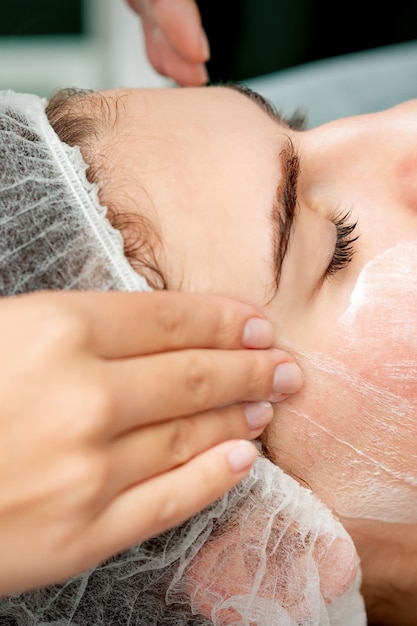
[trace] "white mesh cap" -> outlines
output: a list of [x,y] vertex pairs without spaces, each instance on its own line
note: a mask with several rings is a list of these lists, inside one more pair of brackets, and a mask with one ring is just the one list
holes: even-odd
[[361,574],[355,547],[344,528],[314,495],[261,456],[247,478],[212,505],[180,526],[128,550],[93,570],[62,584],[0,600],[0,622],[22,626],[347,626],[365,626],[367,622],[363,599],[360,592]]
[[[247,478],[213,504],[180,526],[120,554],[92,570],[63,583],[0,599],[0,624],[11,626],[363,626],[367,623],[360,590],[361,575],[358,557],[353,542],[341,524],[314,495],[266,459],[259,457]],[[52,130],[44,113],[45,101],[30,95],[19,95],[8,91],[0,94],[0,295],[15,294],[42,289],[149,290],[144,279],[137,275],[124,257],[122,236],[107,221],[105,208],[100,206],[96,188],[86,180],[86,167],[79,150],[64,145]]]
[[45,113],[46,100],[30,94],[19,94],[12,91],[0,91],[0,295],[13,295],[41,289],[75,289],[141,291],[150,290],[145,279],[136,273],[124,255],[122,234],[112,227],[106,217],[106,208],[100,205],[96,186],[88,181],[85,174],[87,167],[78,148],[69,146],[61,142],[49,123]]

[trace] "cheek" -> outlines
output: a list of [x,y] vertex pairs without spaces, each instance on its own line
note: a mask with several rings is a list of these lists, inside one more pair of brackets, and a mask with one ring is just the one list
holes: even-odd
[[301,353],[298,357],[303,362],[307,378],[304,391],[289,401],[281,408],[268,436],[268,443],[274,445],[273,456],[288,471],[305,480],[323,501],[340,515],[390,521],[417,522],[417,243],[403,243],[376,257],[365,266],[352,293],[350,305],[338,322],[332,348],[324,354]]

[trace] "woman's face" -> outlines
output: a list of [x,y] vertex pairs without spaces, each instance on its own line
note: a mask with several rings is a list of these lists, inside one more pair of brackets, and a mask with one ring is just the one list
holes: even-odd
[[305,371],[306,383],[301,393],[276,406],[275,418],[263,437],[272,459],[313,491],[342,518],[386,521],[417,523],[417,426],[415,422],[417,384],[417,100],[381,113],[339,120],[311,130],[297,132],[265,109],[256,99],[227,87],[109,92],[112,101],[118,101],[118,119],[112,138],[101,147],[119,184],[111,185],[112,202],[117,202],[119,192],[129,207],[147,215],[160,233],[163,248],[156,253],[170,289],[224,294],[259,306],[274,326],[277,346],[289,348]]

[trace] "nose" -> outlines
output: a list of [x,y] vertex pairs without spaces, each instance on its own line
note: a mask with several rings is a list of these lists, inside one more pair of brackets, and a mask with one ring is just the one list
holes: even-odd
[[341,179],[343,175],[363,168],[363,161],[367,161],[366,153],[370,147],[369,142],[372,135],[370,115],[360,117],[346,118],[334,121],[306,132],[301,137],[301,145],[303,173],[323,177],[324,181],[328,180]]
[[408,123],[404,123],[404,116],[409,120],[409,111],[396,106],[396,110],[338,120],[306,132],[301,137],[301,191],[314,196],[314,202],[331,201],[333,205],[347,207],[355,206],[364,207],[369,202],[374,206],[386,205],[391,207],[407,203],[417,206],[417,114],[413,118],[413,131]]
[[336,120],[301,134],[303,171],[307,176],[307,182],[315,182],[325,189],[334,184],[349,192],[348,201],[357,188],[361,186],[374,196],[376,202],[387,198],[391,203],[398,200],[415,202],[417,185],[417,100],[394,107],[386,111]]
[[412,105],[402,105],[386,112],[338,120],[307,132],[301,136],[300,153],[301,166],[300,185],[300,197],[311,206],[325,215],[336,209],[351,210],[351,220],[357,222],[357,231],[360,236],[357,248],[360,253],[355,255],[355,264],[359,267],[359,259],[364,263],[375,255],[405,239],[417,236],[417,101]]

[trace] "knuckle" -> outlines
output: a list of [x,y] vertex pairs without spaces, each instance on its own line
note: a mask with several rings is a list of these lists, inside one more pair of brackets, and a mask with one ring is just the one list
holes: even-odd
[[186,395],[195,411],[199,411],[203,409],[209,404],[212,388],[212,373],[208,361],[207,356],[204,352],[190,351],[184,377],[184,387]]
[[171,425],[171,428],[168,440],[168,451],[169,457],[173,466],[178,466],[191,458],[192,454],[192,444],[193,432],[195,429],[194,419],[190,418],[183,418],[174,421]]
[[89,450],[88,453],[81,453],[77,455],[73,455],[61,470],[60,475],[59,482],[61,493],[73,494],[79,510],[87,510],[101,501],[102,495],[108,483],[109,475],[109,468],[106,462],[103,454]]
[[158,307],[156,314],[156,323],[159,329],[170,341],[174,345],[180,344],[183,336],[187,321],[185,311],[181,308],[177,306],[174,307],[167,302]]
[[274,365],[272,359],[266,353],[258,352],[250,352],[245,356],[249,357],[247,372],[247,386],[249,394],[254,397],[271,393],[273,375],[274,371]]
[[91,498],[95,503],[100,503],[108,489],[111,475],[110,463],[107,457],[104,453],[96,453],[90,465],[88,474],[89,480]]
[[216,345],[220,348],[236,348],[241,345],[242,327],[242,322],[237,319],[236,312],[231,308],[221,308],[221,314],[216,319],[215,335],[216,337]]
[[110,423],[115,411],[115,404],[111,394],[103,385],[91,385],[86,392],[83,402],[85,407],[83,412],[85,419],[85,434],[94,437],[102,433],[106,425]]
[[218,415],[218,423],[221,424],[221,440],[224,441],[235,437],[246,438],[250,435],[250,429],[246,417],[243,403],[229,406],[212,412]]
[[88,337],[88,329],[84,319],[79,315],[58,305],[49,305],[47,310],[40,312],[42,316],[41,331],[42,343],[46,346],[58,347],[61,352],[70,347],[86,344]]
[[71,429],[66,430],[73,439],[84,442],[97,440],[103,435],[115,412],[115,404],[110,393],[103,385],[88,383],[79,386],[78,397],[71,396],[71,413],[69,417]]
[[159,526],[162,530],[166,530],[174,525],[182,518],[181,512],[181,500],[173,493],[164,498],[159,510]]

